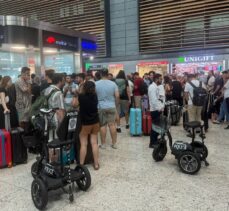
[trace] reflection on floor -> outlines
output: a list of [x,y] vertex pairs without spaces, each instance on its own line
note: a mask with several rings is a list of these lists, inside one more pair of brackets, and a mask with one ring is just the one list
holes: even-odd
[[[211,125],[206,142],[209,149],[209,160],[210,166],[206,168],[204,164],[197,175],[193,176],[186,175],[180,172],[176,161],[172,155],[168,153],[164,161],[160,163],[154,162],[152,158],[152,149],[148,149],[149,137],[130,137],[128,132],[123,126],[122,133],[118,135],[118,150],[113,149],[109,146],[104,150],[100,150],[100,171],[94,171],[92,166],[88,166],[92,176],[92,185],[88,192],[77,191],[74,195],[76,200],[70,205],[67,195],[62,193],[62,191],[54,191],[49,193],[49,202],[46,210],[87,211],[101,211],[105,210],[114,211],[140,210],[159,211],[194,211],[198,210],[203,211],[207,210],[222,211],[229,211],[229,205],[229,131],[224,130],[225,125],[219,126]],[[30,173],[30,168],[36,157],[30,156],[28,164],[24,165],[20,165],[10,169],[0,169],[0,210],[3,211],[31,211],[36,210],[31,199],[30,189],[32,181]],[[189,141],[181,127],[172,127],[172,133],[175,140],[185,140]],[[108,143],[110,142],[110,138],[108,138]]]

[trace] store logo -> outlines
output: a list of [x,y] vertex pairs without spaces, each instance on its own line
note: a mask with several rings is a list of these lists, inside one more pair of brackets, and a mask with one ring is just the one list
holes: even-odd
[[50,36],[46,39],[47,43],[52,44],[54,44],[62,46],[67,46],[67,42],[66,42],[62,40],[56,40],[56,38],[52,36]]
[[189,56],[191,57],[180,57],[179,56],[178,61],[182,63],[187,62],[201,62],[214,61],[214,56],[195,56],[197,57],[193,56]]

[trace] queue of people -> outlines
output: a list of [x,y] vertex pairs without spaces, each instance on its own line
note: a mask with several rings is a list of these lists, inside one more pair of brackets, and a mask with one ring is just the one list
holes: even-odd
[[[204,118],[211,119],[213,123],[220,124],[224,121],[229,122],[229,71],[224,71],[220,74],[212,71],[206,76],[202,74],[181,74],[163,75],[152,71],[146,74],[141,78],[137,72],[126,75],[124,70],[119,71],[116,77],[109,73],[107,69],[96,72],[94,76],[90,71],[88,74],[82,73],[69,75],[58,73],[51,69],[45,71],[45,76],[43,80],[39,77],[35,75],[30,76],[30,69],[24,66],[21,70],[21,74],[18,79],[14,84],[9,76],[5,76],[1,78],[0,87],[0,119],[0,128],[5,128],[4,122],[5,114],[10,112],[10,119],[12,128],[19,126],[29,131],[30,117],[30,110],[32,105],[40,95],[47,96],[49,108],[59,108],[56,112],[54,123],[57,127],[63,119],[67,111],[74,109],[79,111],[79,116],[81,120],[81,130],[79,135],[81,144],[80,153],[80,164],[84,164],[87,151],[87,144],[91,143],[94,161],[94,169],[99,170],[99,147],[106,150],[107,144],[106,136],[108,127],[112,141],[111,147],[117,150],[117,134],[122,132],[120,118],[125,117],[125,129],[128,130],[130,126],[129,117],[129,111],[131,107],[142,108],[142,97],[148,97],[149,109],[153,123],[164,113],[165,107],[165,102],[171,100],[176,100],[179,105],[187,109],[189,116],[189,121],[202,121]],[[197,87],[206,90],[207,96],[206,101],[202,104],[196,104],[195,96]],[[158,134],[152,130],[150,137],[150,142],[149,147],[152,148],[158,143]],[[98,145],[98,134],[100,131],[101,143],[102,144]],[[203,118],[203,109],[206,115]],[[229,129],[228,125],[225,129]]]

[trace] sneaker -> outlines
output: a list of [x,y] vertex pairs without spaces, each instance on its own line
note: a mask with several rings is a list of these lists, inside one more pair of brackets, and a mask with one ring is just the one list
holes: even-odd
[[223,129],[229,129],[229,125],[225,128]]
[[99,148],[104,149],[106,149],[106,145],[105,144],[101,144],[100,146],[99,144]]
[[117,145],[116,144],[112,144],[111,146],[113,149],[117,149]]
[[126,129],[129,129],[129,124],[127,124],[126,127]]
[[116,128],[116,131],[119,133],[121,133],[121,128]]

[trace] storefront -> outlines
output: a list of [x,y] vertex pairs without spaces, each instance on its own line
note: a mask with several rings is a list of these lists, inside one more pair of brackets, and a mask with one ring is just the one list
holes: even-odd
[[169,62],[167,61],[158,61],[153,62],[142,62],[138,63],[136,67],[136,70],[142,78],[145,73],[149,73],[151,71],[158,72],[156,73],[161,73],[163,75],[167,74],[169,70]]
[[207,74],[209,70],[210,71],[212,70],[215,71],[221,71],[225,69],[226,59],[220,56],[208,55],[201,55],[199,56],[193,56],[179,57],[176,62],[172,63],[171,68],[171,73],[203,73]]
[[109,64],[108,67],[109,73],[111,73],[115,78],[116,76],[119,72],[120,70],[124,70],[124,65],[122,64]]
[[45,69],[55,69],[56,72],[63,72],[70,74],[82,71],[82,66],[83,54],[87,53],[87,55],[94,55],[96,51],[96,38],[86,33],[79,32],[69,29],[47,23],[36,21],[32,21],[26,18],[9,16],[0,16],[0,75],[10,75],[14,81],[20,73],[21,67],[26,66],[30,67],[32,73],[43,74]]

